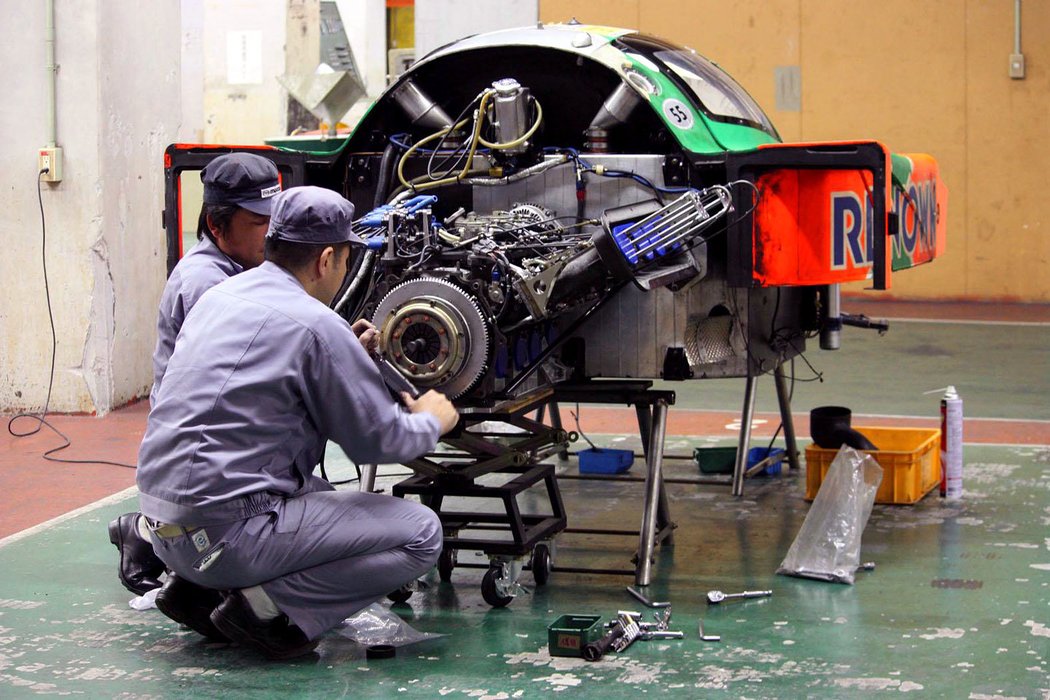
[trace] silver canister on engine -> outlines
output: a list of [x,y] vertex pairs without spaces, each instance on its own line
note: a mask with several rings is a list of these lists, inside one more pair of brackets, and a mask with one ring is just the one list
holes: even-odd
[[529,90],[522,87],[514,78],[505,78],[496,81],[492,84],[495,94],[492,100],[492,120],[496,129],[498,144],[516,144],[512,146],[500,147],[500,151],[508,155],[516,155],[526,152],[529,143],[523,139],[520,143],[515,143],[524,136],[531,126],[528,115],[529,99]]

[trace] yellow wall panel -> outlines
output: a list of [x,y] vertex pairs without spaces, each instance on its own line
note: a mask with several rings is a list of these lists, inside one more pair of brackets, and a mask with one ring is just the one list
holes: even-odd
[[799,11],[797,2],[770,2],[766,0],[745,0],[729,3],[719,0],[697,0],[687,3],[670,0],[647,0],[641,5],[640,30],[690,47],[722,67],[747,90],[769,116],[785,141],[794,141],[800,138],[800,112],[776,110],[774,69],[779,66],[799,65]]
[[1050,223],[1048,217],[1047,177],[1050,172],[1050,3],[1037,0],[1023,3],[1022,50],[1026,58],[1026,79],[1015,80],[1008,78],[1008,56],[1013,50],[1013,3],[991,3],[973,0],[967,3],[967,159],[966,163],[969,231],[967,294],[1034,301],[1050,301]]
[[[542,21],[563,21],[575,15],[582,21],[635,28],[691,47],[723,67],[749,91],[770,116],[785,141],[879,139],[895,152],[927,152],[937,159],[949,193],[947,254],[929,265],[894,275],[891,295],[903,298],[1013,300],[1050,303],[1050,238],[1043,192],[1050,167],[1050,1],[1034,0],[1023,3],[1023,51],[1027,60],[1027,78],[1013,81],[1008,76],[1008,56],[1013,50],[1014,3],[1004,0],[882,0],[878,3],[841,0],[696,0],[686,3],[663,0],[540,0]],[[777,110],[775,76],[777,66],[801,66],[801,111]]]
[[547,23],[560,23],[567,22],[574,18],[582,23],[636,29],[639,25],[639,8],[642,0],[540,0],[539,7],[540,21]]
[[402,6],[400,7],[389,7],[387,11],[387,27],[388,35],[387,42],[388,48],[412,48],[415,43],[415,6]]
[[949,192],[947,252],[932,264],[893,275],[892,294],[914,298],[963,297],[966,293],[967,232],[966,217],[966,31],[964,6],[954,0],[885,0],[879,3],[848,3],[837,0],[802,0],[802,65],[803,97],[802,132],[804,140],[877,139],[896,152],[928,152],[936,157]]

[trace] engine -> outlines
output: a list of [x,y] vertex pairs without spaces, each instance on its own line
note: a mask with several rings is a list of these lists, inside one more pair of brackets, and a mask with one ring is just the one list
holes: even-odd
[[[643,290],[682,284],[702,273],[696,250],[705,230],[733,208],[728,187],[680,188],[673,192],[651,190],[652,196],[586,213],[581,205],[573,214],[559,214],[540,203],[514,202],[486,213],[459,208],[440,218],[435,213],[443,206],[438,195],[420,193],[454,178],[455,184],[510,191],[516,183],[536,182],[546,196],[558,190],[560,180],[547,177],[560,169],[578,182],[583,172],[619,177],[620,172],[593,164],[570,149],[550,149],[528,164],[522,156],[543,114],[529,96],[515,81],[501,80],[480,96],[475,121],[490,115],[495,140],[484,140],[480,126],[471,128],[475,137],[451,146],[440,141],[435,151],[446,162],[460,152],[458,165],[433,170],[431,155],[426,174],[410,181],[404,173],[406,161],[425,142],[444,138],[467,125],[466,119],[412,145],[397,166],[402,191],[357,221],[354,229],[367,242],[367,251],[335,307],[349,318],[365,314],[380,329],[382,355],[418,387],[438,389],[452,398],[490,396],[524,373],[532,373],[559,341],[562,331],[630,281]],[[519,103],[511,104],[507,86],[512,85]],[[484,111],[488,96],[495,102],[491,112]],[[476,153],[478,143],[488,146],[484,153]],[[548,363],[548,376],[557,370]]]
[[[373,294],[372,320],[381,330],[382,354],[418,386],[438,388],[454,399],[474,389],[490,370],[503,377],[514,362],[508,338],[529,335],[575,306],[598,297],[605,287],[600,269],[584,270],[561,283],[556,274],[577,258],[585,265],[590,247],[586,234],[559,224],[552,213],[535,204],[519,204],[508,210],[491,214],[463,213],[439,223],[432,218],[433,196],[418,196],[381,212],[384,227],[366,238],[376,251],[380,277]],[[579,296],[569,296],[570,288]]]

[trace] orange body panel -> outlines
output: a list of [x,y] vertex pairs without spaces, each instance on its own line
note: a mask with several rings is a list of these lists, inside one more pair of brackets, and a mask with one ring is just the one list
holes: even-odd
[[871,174],[862,170],[776,169],[761,175],[755,183],[761,193],[754,215],[754,279],[762,286],[789,285],[816,285],[862,280],[870,277],[873,261],[873,229],[885,232],[886,225],[872,227],[873,216],[867,194],[870,188]]
[[[889,287],[890,273],[930,261],[945,251],[947,190],[940,179],[937,163],[930,155],[922,154],[891,155],[880,143],[867,142],[869,150],[874,145],[885,155],[851,167],[849,161],[826,168],[793,162],[792,153],[848,151],[850,144],[780,144],[760,147],[759,151],[770,154],[769,165],[758,169],[753,179],[759,193],[752,218],[752,249],[753,281],[760,286],[824,285],[871,279],[874,270],[885,269],[885,288]],[[873,183],[880,179],[886,183],[885,192],[873,192]],[[873,197],[883,205],[883,214],[877,222]]]

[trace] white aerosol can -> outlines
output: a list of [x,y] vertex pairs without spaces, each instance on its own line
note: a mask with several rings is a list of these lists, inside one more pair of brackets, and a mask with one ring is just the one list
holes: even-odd
[[941,422],[941,436],[940,453],[942,469],[940,495],[950,500],[961,498],[963,493],[962,477],[963,465],[963,403],[954,386],[948,386],[945,391],[940,404]]

